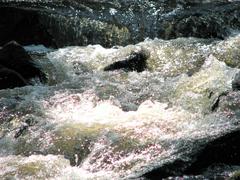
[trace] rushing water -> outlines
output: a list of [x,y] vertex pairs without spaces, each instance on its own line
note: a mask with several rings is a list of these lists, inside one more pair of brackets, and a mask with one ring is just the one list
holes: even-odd
[[[234,120],[228,121],[225,116],[210,112],[211,107],[220,94],[231,89],[232,79],[239,70],[234,68],[227,67],[225,63],[218,60],[213,54],[220,54],[240,40],[238,35],[223,41],[207,41],[200,39],[184,38],[168,41],[158,40],[147,40],[139,44],[116,48],[106,49],[98,45],[90,45],[86,47],[68,47],[56,50],[46,48],[42,46],[26,46],[25,48],[43,67],[49,78],[48,84],[37,84],[20,88],[0,90],[0,103],[1,107],[0,118],[1,125],[0,134],[0,144],[1,162],[0,178],[6,178],[11,177],[27,179],[43,178],[52,179],[67,179],[71,177],[75,179],[100,179],[137,177],[167,161],[171,162],[184,154],[191,152],[191,144],[198,139],[215,136],[234,127]],[[114,61],[139,48],[146,48],[150,51],[149,70],[141,72],[128,72],[121,70],[109,72],[104,72],[102,68]],[[191,77],[186,74],[193,69],[195,73]],[[210,99],[210,92],[215,92]]]
[[[192,163],[192,155],[198,149],[203,148],[204,144],[216,139],[224,134],[239,128],[239,119],[231,112],[217,109],[220,97],[232,90],[232,82],[235,76],[239,72],[240,42],[240,32],[231,30],[232,35],[221,40],[212,38],[205,39],[189,37],[170,40],[154,39],[147,38],[142,42],[132,45],[105,48],[100,45],[74,46],[68,46],[57,49],[47,48],[43,45],[29,45],[24,47],[36,62],[42,67],[48,78],[47,84],[41,84],[37,79],[33,79],[34,85],[11,89],[0,90],[0,179],[123,179],[138,178],[156,168],[160,168],[179,160],[186,163]],[[124,59],[134,52],[143,51],[150,53],[146,63],[146,68],[143,72],[129,71],[123,69],[112,71],[103,71],[106,66]],[[184,6],[180,1],[174,1],[175,5],[166,12],[147,1],[144,5],[151,15],[145,19],[146,21],[161,14],[163,19],[172,15]],[[112,17],[117,13],[118,4],[114,4],[115,8],[107,9]],[[58,18],[65,28],[62,33],[67,33],[66,24],[72,27],[62,19],[66,16]],[[125,37],[130,38],[124,30],[119,32]],[[81,12],[73,11],[77,13],[73,18],[78,17]],[[99,15],[99,19],[104,19],[105,15]],[[46,0],[37,2],[45,4]],[[121,17],[125,20],[131,16]],[[80,32],[81,28],[73,31]],[[54,23],[50,19],[47,23]],[[34,7],[35,1],[31,1]],[[231,172],[225,172],[228,176]],[[54,11],[55,6],[50,10]],[[105,12],[105,8],[100,11]],[[127,40],[121,44],[126,44]]]

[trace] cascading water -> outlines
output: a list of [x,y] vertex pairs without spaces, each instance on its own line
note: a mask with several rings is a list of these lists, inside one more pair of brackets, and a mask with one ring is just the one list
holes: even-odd
[[[165,178],[172,176],[194,175],[194,178],[210,177],[217,175],[228,177],[239,168],[240,155],[235,155],[240,147],[234,144],[238,141],[239,135],[232,138],[231,133],[239,131],[239,106],[238,91],[232,91],[233,80],[239,71],[240,43],[240,36],[237,29],[230,29],[238,26],[238,22],[230,20],[224,35],[235,32],[221,40],[211,31],[208,38],[202,39],[195,33],[196,37],[183,37],[171,40],[153,39],[141,40],[147,37],[162,37],[161,29],[156,29],[163,19],[170,19],[186,7],[189,14],[191,8],[208,5],[209,1],[201,1],[193,3],[186,1],[171,1],[171,3],[163,1],[133,1],[129,2],[120,0],[112,3],[104,1],[85,1],[81,3],[76,1],[31,1],[1,0],[0,8],[21,6],[23,10],[29,9],[41,14],[38,18],[45,28],[51,27],[48,32],[58,46],[66,46],[59,49],[47,48],[41,44],[23,46],[36,62],[42,67],[48,78],[48,82],[44,85],[36,81],[34,85],[10,89],[0,90],[0,179],[112,179]],[[112,71],[103,71],[106,66],[125,59],[133,52],[139,53],[143,50],[149,53],[144,71],[140,72],[123,69]],[[217,171],[213,173],[211,167],[216,163],[227,164],[232,167],[224,166],[223,170]],[[140,25],[138,23],[141,10],[148,10]],[[220,2],[230,8],[240,7],[238,1],[233,7],[225,2]],[[226,142],[220,139],[229,134],[230,141]],[[99,30],[94,34],[93,39],[89,38],[95,27]],[[221,159],[223,149],[230,155]],[[168,30],[164,36],[168,39],[173,30]],[[130,6],[126,13],[117,13],[124,11],[126,6]],[[85,36],[85,30],[90,30],[90,36]],[[87,39],[79,44],[78,38]],[[103,48],[111,45],[127,45]],[[67,46],[70,44],[87,46]],[[104,45],[86,45],[90,43]],[[136,7],[143,8],[136,12]],[[122,23],[115,27],[116,22]],[[176,33],[170,39],[180,34]],[[213,157],[212,152],[218,155]]]

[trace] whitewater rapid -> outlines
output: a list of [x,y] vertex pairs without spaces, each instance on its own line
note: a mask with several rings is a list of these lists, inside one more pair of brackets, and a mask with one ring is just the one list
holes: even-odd
[[[239,69],[229,67],[221,58],[221,54],[228,53],[229,49],[234,50],[234,46],[240,41],[240,36],[236,35],[223,41],[196,39],[198,38],[183,38],[167,41],[156,39],[148,39],[138,44],[124,47],[115,47],[107,49],[99,45],[90,45],[85,47],[75,46],[58,49],[48,49],[41,45],[33,45],[24,47],[38,63],[42,66],[49,79],[47,84],[42,84],[38,82],[33,86],[2,90],[0,92],[0,123],[0,177],[4,179],[11,177],[18,179],[70,179],[107,179],[136,178],[167,162],[172,162],[176,159],[188,156],[194,147],[194,143],[206,138],[217,138],[219,134],[235,128],[236,119],[228,120],[229,112],[211,112],[211,108],[216,102],[221,94],[232,89],[232,81]],[[104,67],[125,57],[133,51],[137,51],[143,48],[150,52],[150,58],[148,62],[148,69],[142,72],[129,72],[122,70],[107,72],[103,71]]]

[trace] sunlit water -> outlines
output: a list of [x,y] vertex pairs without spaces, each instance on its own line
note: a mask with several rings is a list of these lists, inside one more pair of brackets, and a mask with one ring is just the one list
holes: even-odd
[[[137,177],[166,162],[170,162],[191,152],[195,141],[201,139],[220,136],[219,134],[235,128],[234,120],[229,121],[227,112],[220,114],[211,112],[211,108],[219,95],[231,89],[232,80],[239,69],[227,67],[220,55],[226,53],[230,50],[234,51],[233,45],[237,45],[240,40],[238,35],[222,41],[196,39],[192,38],[181,38],[169,41],[165,41],[157,39],[153,40],[148,39],[136,45],[106,49],[98,45],[91,45],[84,47],[68,47],[56,50],[46,48],[40,45],[33,45],[25,47],[37,62],[41,64],[49,79],[47,85],[37,83],[33,86],[4,90],[0,91],[0,178],[33,179],[39,178],[48,179],[104,179],[115,179]],[[144,48],[150,52],[147,70],[139,73],[121,70],[104,73],[103,68],[111,63],[122,59],[133,51],[137,51]]]

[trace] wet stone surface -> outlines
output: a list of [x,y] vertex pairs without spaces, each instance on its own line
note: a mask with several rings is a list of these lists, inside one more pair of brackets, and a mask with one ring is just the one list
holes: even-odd
[[[115,45],[124,45],[136,43],[143,41],[147,37],[152,38],[156,37],[166,39],[171,39],[181,37],[216,38],[223,39],[229,35],[232,30],[238,30],[240,26],[239,13],[240,3],[237,1],[232,2],[224,1],[201,2],[193,3],[186,1],[155,1],[151,0],[145,1],[125,1],[119,0],[114,2],[104,1],[85,1],[81,2],[77,1],[45,1],[33,2],[30,0],[24,2],[8,0],[1,2],[1,17],[0,21],[2,22],[0,40],[5,41],[13,37],[21,43],[26,43],[28,42],[41,44],[42,43],[48,46],[59,47],[70,45],[77,45],[100,44],[105,47],[111,47]],[[18,31],[17,27],[21,27]]]

